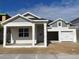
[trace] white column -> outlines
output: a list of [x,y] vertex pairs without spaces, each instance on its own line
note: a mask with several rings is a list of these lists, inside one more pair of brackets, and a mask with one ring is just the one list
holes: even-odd
[[7,28],[8,27],[4,26],[3,31],[3,47],[7,46],[6,45],[6,40],[7,36],[6,38],[7,31]]
[[62,40],[61,35],[61,30],[59,30],[58,33],[58,38],[59,42],[61,42],[61,38]]
[[77,42],[77,38],[76,29],[72,30],[74,31],[74,42]]
[[35,24],[33,24],[32,29],[32,45],[34,48],[35,44]]
[[12,35],[12,31],[11,33],[11,44],[15,43],[14,42]]
[[47,23],[44,23],[44,46],[47,47]]

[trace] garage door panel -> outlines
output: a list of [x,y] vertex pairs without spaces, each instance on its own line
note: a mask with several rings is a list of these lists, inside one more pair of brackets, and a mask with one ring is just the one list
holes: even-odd
[[64,41],[73,41],[74,37],[73,32],[71,31],[62,31],[61,34],[61,40]]

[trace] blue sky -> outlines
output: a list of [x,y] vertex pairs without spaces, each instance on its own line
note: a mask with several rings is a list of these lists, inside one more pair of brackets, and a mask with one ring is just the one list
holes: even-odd
[[79,0],[0,0],[0,12],[4,12],[7,13],[12,16],[18,14],[18,13],[22,14],[26,12],[31,12],[41,17],[43,17],[49,19],[54,20],[58,18],[62,18],[66,20],[70,21],[78,17],[79,17]]

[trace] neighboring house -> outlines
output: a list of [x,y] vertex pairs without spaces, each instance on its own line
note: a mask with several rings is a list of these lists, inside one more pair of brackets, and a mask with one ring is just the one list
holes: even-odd
[[77,33],[76,32],[77,36],[77,40],[79,41],[79,18],[77,18],[71,21],[71,23],[76,27]]
[[0,23],[3,21],[7,20],[7,19],[11,17],[7,14],[5,13],[0,13]]
[[4,36],[3,43],[3,47],[13,47],[11,48],[20,47],[47,47],[48,41],[52,40],[51,41],[55,40],[60,42],[63,41],[69,41],[76,42],[76,29],[69,29],[70,25],[70,24],[61,19],[59,19],[48,24],[48,20],[45,19],[37,16],[29,12],[26,13],[22,15],[18,14],[6,20],[1,23],[4,29],[4,34],[3,32]]
[[7,14],[5,13],[0,13],[0,44],[4,43],[3,42],[3,28],[2,30],[1,22],[5,21],[7,19],[11,17]]

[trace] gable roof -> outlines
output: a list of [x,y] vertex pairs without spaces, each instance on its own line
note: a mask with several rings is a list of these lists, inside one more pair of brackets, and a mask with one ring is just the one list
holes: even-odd
[[29,20],[27,21],[31,21],[33,20],[28,19],[23,16],[19,14],[18,14],[14,16],[0,23],[2,24],[6,23],[14,19],[15,18],[19,17]]
[[48,22],[48,20],[44,20],[44,18],[39,18],[43,20],[36,19],[38,20],[32,20],[23,16],[24,15],[18,14],[14,16],[0,23],[2,24],[6,23],[14,19],[14,18],[21,17],[28,20],[28,21],[37,22]]
[[[34,17],[34,19],[38,19],[42,18],[38,16],[29,12],[27,12],[21,15],[25,16],[30,15]],[[31,17],[31,19],[32,19],[32,18]]]
[[48,22],[48,20],[44,18],[42,18],[30,12],[27,12],[21,15],[24,16],[24,17],[28,15],[30,15],[34,17],[35,18],[27,18],[30,19],[34,21],[44,21]]
[[66,21],[61,18],[57,18],[59,19],[53,21],[48,24],[49,25],[50,25],[58,21],[62,21],[66,23],[67,24],[72,24]]

